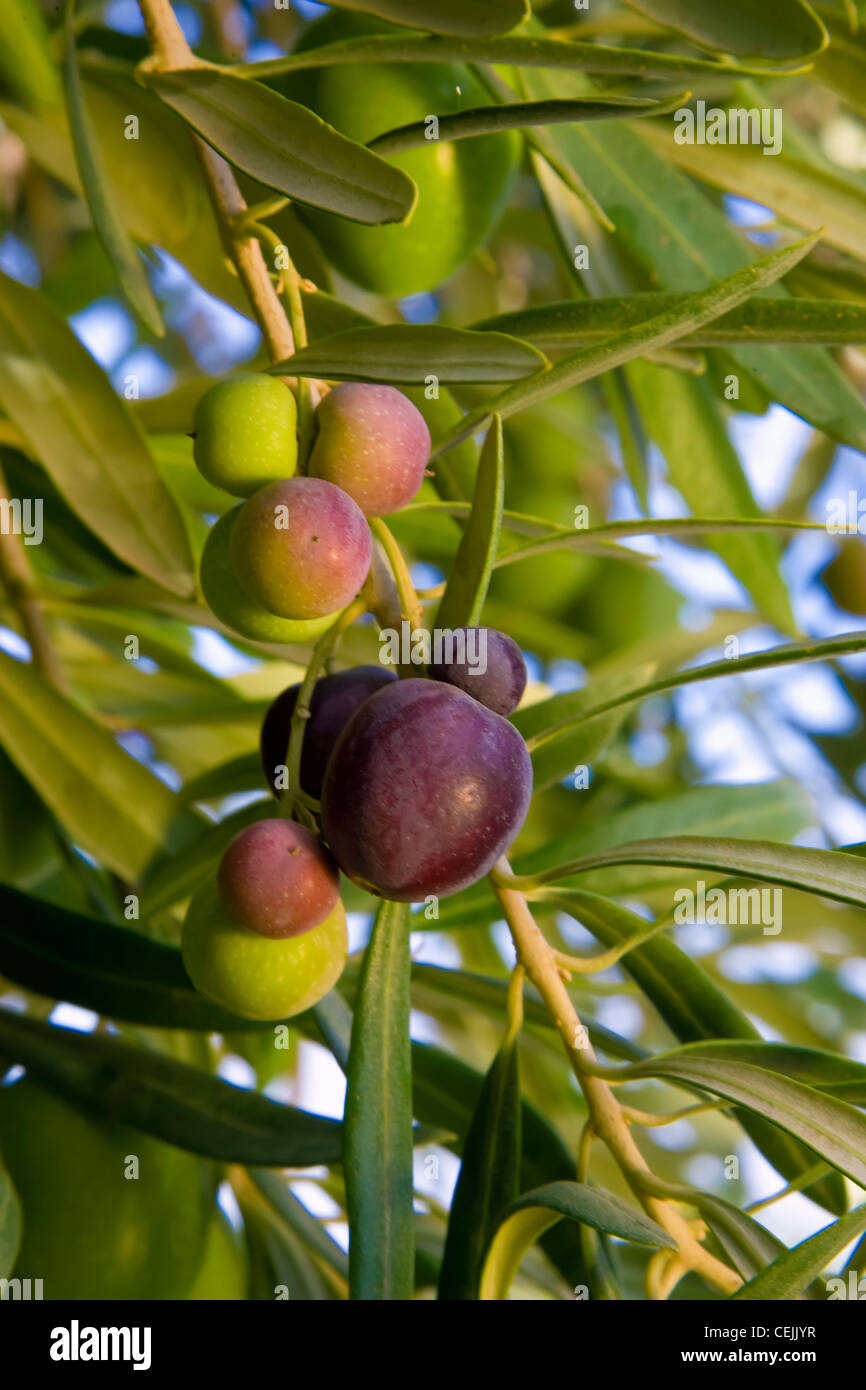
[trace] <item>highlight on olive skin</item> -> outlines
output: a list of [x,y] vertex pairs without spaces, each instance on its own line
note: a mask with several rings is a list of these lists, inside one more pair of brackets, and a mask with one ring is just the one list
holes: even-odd
[[403,393],[391,386],[344,382],[331,389],[319,406],[315,416],[318,432],[309,463],[309,473],[339,486],[353,498],[367,517],[380,517],[396,512],[413,500],[421,485],[430,454],[430,432],[419,410]]

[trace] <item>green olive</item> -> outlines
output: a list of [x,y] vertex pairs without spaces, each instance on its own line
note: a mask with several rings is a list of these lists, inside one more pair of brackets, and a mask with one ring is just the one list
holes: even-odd
[[297,406],[291,390],[278,378],[264,374],[244,373],[219,382],[209,388],[198,401],[194,415],[194,459],[199,470],[208,481],[235,496],[246,497],[272,481],[293,476],[297,466]]
[[234,923],[222,907],[215,882],[202,885],[189,904],[182,935],[183,960],[192,982],[202,994],[241,1017],[263,1021],[284,1019],[310,1008],[328,992],[342,973],[347,955],[346,914],[340,901],[319,926],[298,937],[271,939]]
[[[322,248],[335,268],[366,290],[396,298],[434,288],[461,266],[487,238],[502,214],[516,176],[522,145],[517,133],[507,132],[454,141],[432,139],[423,147],[388,157],[388,162],[408,173],[418,187],[418,204],[408,225],[363,226],[328,213],[311,210],[303,213]],[[362,144],[390,129],[490,103],[490,97],[468,67],[449,63],[378,63],[365,61],[351,66],[334,65],[302,72],[281,84],[288,96],[306,105],[341,132]],[[317,21],[303,34],[298,51],[360,34],[405,32],[366,16],[334,12]]]

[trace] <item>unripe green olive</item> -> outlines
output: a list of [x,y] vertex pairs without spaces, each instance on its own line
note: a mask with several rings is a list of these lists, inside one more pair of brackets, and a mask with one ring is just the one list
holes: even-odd
[[297,406],[291,390],[278,378],[264,374],[244,373],[216,383],[199,398],[194,415],[194,460],[202,475],[214,485],[238,497],[246,497],[272,481],[293,476],[297,466]]
[[206,601],[216,616],[228,627],[250,640],[291,645],[313,642],[335,621],[336,613],[314,618],[296,620],[281,618],[262,608],[244,590],[234,576],[229,550],[230,537],[236,520],[243,504],[239,503],[217,520],[209,533],[201,559],[200,576],[201,588]]
[[[192,1284],[204,1253],[213,1206],[214,1174],[209,1162],[112,1119],[104,1118],[40,1087],[29,1077],[0,1089],[0,1144],[24,1212],[22,1239],[14,1273],[22,1279],[42,1279],[45,1300],[182,1299]],[[131,1158],[138,1160],[134,1174],[130,1170]]]
[[241,1017],[264,1021],[277,1021],[311,1008],[333,987],[343,970],[347,954],[346,915],[340,900],[320,925],[298,937],[272,939],[234,923],[223,908],[214,881],[201,887],[190,902],[182,932],[182,953],[187,972],[200,993]]

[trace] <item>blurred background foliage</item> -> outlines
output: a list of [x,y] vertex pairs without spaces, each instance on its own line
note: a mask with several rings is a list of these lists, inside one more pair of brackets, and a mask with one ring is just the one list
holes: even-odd
[[[270,809],[255,757],[259,723],[270,698],[301,675],[308,651],[259,647],[225,631],[192,590],[173,592],[120,557],[8,412],[0,421],[0,460],[9,496],[45,498],[45,542],[27,550],[66,689],[60,696],[23,669],[28,652],[15,602],[0,599],[0,879],[10,890],[175,944],[184,903],[238,826]],[[785,280],[788,293],[866,306],[866,4],[816,5],[832,44],[794,76],[736,76],[598,77],[522,67],[515,79],[528,97],[591,91],[669,98],[686,87],[709,104],[782,107],[785,150],[771,159],[756,147],[675,145],[669,118],[549,127],[544,139],[600,204],[616,231],[607,231],[528,143],[507,206],[490,239],[444,283],[397,301],[365,293],[329,266],[302,211],[284,210],[270,221],[318,292],[305,295],[312,340],[354,321],[469,324],[582,296],[699,288],[810,228],[826,226],[822,242]],[[181,515],[195,558],[213,518],[234,502],[194,471],[189,434],[193,404],[215,375],[267,360],[237,278],[230,272],[185,127],[133,74],[148,49],[134,0],[79,4],[75,19],[82,85],[119,214],[143,252],[166,334],[143,327],[124,298],[82,198],[58,77],[62,30],[58,5],[14,2],[0,19],[0,270],[14,282],[37,288],[124,397]],[[694,514],[825,521],[828,500],[863,491],[866,359],[858,346],[696,347],[633,362],[505,423],[506,507],[569,528],[582,505],[592,522]],[[574,745],[572,766],[589,765],[588,787],[565,775],[536,798],[513,858],[535,868],[628,840],[673,834],[728,835],[830,847],[866,842],[863,657],[716,680],[629,706],[599,749]],[[531,672],[528,705],[599,680],[626,689],[685,664],[720,657],[733,636],[742,654],[797,636],[827,637],[856,628],[866,608],[864,543],[818,531],[784,538],[756,535],[634,539],[618,557],[562,551],[496,571],[483,617],[521,642]],[[786,889],[783,934],[764,938],[759,928],[678,927],[669,934],[766,1038],[832,1049],[866,1063],[866,952],[860,911]],[[341,1170],[322,1166],[302,1173],[241,1175],[220,1190],[229,1218],[210,1238],[231,1253],[218,1297],[273,1297],[273,1283],[300,1283],[312,1298],[345,1293]],[[440,922],[416,921],[413,1036],[483,1073],[501,1038],[504,996],[473,977],[505,982],[514,954],[492,897],[483,887],[444,904]],[[113,1034],[323,1114],[340,1116],[343,1080],[332,1056],[303,1022],[280,1051],[267,1031],[176,1032],[26,987],[13,967],[0,991],[4,1009]],[[730,1116],[714,1110],[641,1137],[653,1170],[746,1205],[773,1193],[782,1181]],[[291,50],[321,5],[183,1],[175,10],[196,53],[217,62],[269,60]],[[571,982],[577,1012],[607,1035],[613,1057],[673,1046],[669,1024],[624,968]],[[536,23],[563,37],[706,58],[705,50],[647,17],[653,6],[535,4]],[[530,1010],[521,1047],[523,1093],[575,1152],[586,1111],[553,1032]],[[433,1286],[457,1164],[452,1140],[416,1149],[419,1288]],[[392,523],[423,589],[447,577],[461,533],[453,517],[410,508]],[[583,883],[647,915],[668,909],[683,870],[601,869]],[[827,1213],[800,1194],[769,1207],[761,1219],[788,1244],[823,1225]],[[477,450],[471,440],[450,453],[419,499],[470,496]],[[411,389],[436,438],[490,391],[460,386],[431,400]],[[523,1265],[520,1297],[568,1297],[564,1275],[537,1249]],[[548,910],[541,919],[549,939],[572,951],[592,940],[572,919]],[[441,1130],[466,1132],[459,1078],[444,1070]],[[351,629],[338,664],[377,660],[376,631],[370,622]],[[369,933],[371,900],[348,889],[354,952]],[[647,1081],[629,1091],[635,1107],[674,1106],[682,1096]],[[619,1254],[623,1296],[640,1297],[641,1253]],[[592,1175],[614,1192],[625,1190],[615,1166],[599,1151]],[[740,1182],[725,1181],[725,1155],[741,1158]],[[140,139],[123,139],[124,119],[139,115]],[[111,450],[113,418],[91,422]],[[589,270],[574,269],[575,246],[589,247]],[[351,1003],[357,954],[340,986]],[[140,918],[124,916],[129,893],[139,895]],[[739,376],[739,400],[723,394],[730,373]],[[268,193],[242,177],[249,202]],[[457,991],[442,969],[467,971]],[[113,763],[102,734],[125,752]],[[1,909],[14,927],[17,898]]]

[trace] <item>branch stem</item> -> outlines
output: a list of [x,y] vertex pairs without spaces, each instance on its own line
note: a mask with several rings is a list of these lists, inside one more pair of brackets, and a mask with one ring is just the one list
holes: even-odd
[[504,856],[490,881],[504,911],[518,955],[531,982],[540,993],[557,1027],[588,1107],[594,1131],[613,1155],[624,1177],[649,1216],[678,1241],[681,1270],[694,1269],[713,1287],[728,1294],[740,1286],[741,1278],[702,1246],[691,1225],[670,1202],[656,1198],[647,1189],[647,1176],[652,1174],[630,1131],[629,1126],[611,1087],[602,1079],[589,1073],[586,1067],[595,1065],[595,1056],[587,1034],[576,1013],[560,973],[555,954],[536,923],[522,893],[502,882],[510,878],[510,868]]
[[[294,341],[290,325],[273,283],[259,242],[253,234],[240,228],[248,209],[229,164],[199,136],[193,134],[192,138],[219,226],[223,243],[248,297],[272,361],[282,361],[294,353]],[[151,67],[159,71],[186,69],[201,65],[190,49],[169,0],[138,0],[152,50]]]
[[[40,606],[32,570],[22,538],[9,528],[0,537],[0,579],[6,591],[9,601],[19,620],[23,635],[30,646],[33,663],[50,682],[61,690],[66,686],[65,677]],[[0,470],[0,497],[9,501],[8,487],[4,475]]]

